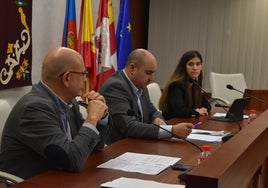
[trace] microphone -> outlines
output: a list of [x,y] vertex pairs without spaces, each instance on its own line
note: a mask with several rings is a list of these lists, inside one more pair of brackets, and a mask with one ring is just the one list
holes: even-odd
[[[186,139],[179,136],[164,128],[151,122],[149,123],[154,124],[152,125],[156,126],[161,129],[168,133],[174,137],[185,141],[186,142],[187,142],[194,146],[199,150],[202,152],[204,151],[196,144]],[[135,118],[142,119],[142,117],[134,112],[134,111],[130,109],[128,110],[127,111],[127,115],[137,117]]]
[[[204,95],[212,100],[214,101],[212,102],[214,102],[219,106],[223,108],[226,113],[228,113],[228,110],[223,106],[216,100],[209,95],[198,83],[195,79],[190,78],[189,81],[191,83],[198,87],[203,93]],[[241,129],[241,127],[239,126],[240,131]],[[235,116],[233,114],[230,115]]]
[[[189,81],[191,83],[192,83],[200,89],[203,93],[204,94],[219,106],[222,107],[223,110],[227,113],[228,113],[235,118],[234,114],[233,114],[229,112],[228,111],[225,107],[221,105],[218,101],[213,98],[201,87],[195,79],[190,78]],[[225,142],[227,141],[234,136],[237,132],[232,132],[234,133],[230,133],[222,137],[222,141]],[[236,122],[238,126],[240,132],[241,129],[241,126],[239,122],[237,120]]]
[[226,88],[227,88],[231,90],[234,90],[240,93],[244,94],[244,95],[254,99],[257,100],[257,101],[262,103],[268,105],[268,102],[256,97],[252,95],[250,95],[239,90],[233,87],[232,85],[228,84],[227,83]]
[[88,103],[84,101],[80,101],[82,100],[78,101],[77,101],[79,105],[80,105],[86,108],[88,107]]

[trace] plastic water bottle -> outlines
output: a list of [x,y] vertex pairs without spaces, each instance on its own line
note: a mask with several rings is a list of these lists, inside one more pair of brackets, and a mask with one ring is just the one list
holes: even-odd
[[256,110],[252,109],[251,109],[249,114],[248,117],[248,123],[252,122],[253,120],[257,118]]
[[198,164],[199,164],[203,161],[210,155],[211,155],[211,147],[208,145],[202,145],[203,152],[200,153],[198,157]]

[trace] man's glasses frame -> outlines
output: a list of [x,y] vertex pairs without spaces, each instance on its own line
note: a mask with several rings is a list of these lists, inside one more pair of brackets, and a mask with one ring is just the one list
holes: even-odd
[[68,72],[71,73],[75,74],[79,74],[83,75],[84,78],[87,78],[88,72],[88,71],[81,72],[75,71],[67,71],[62,73],[58,76],[61,77],[66,73]]

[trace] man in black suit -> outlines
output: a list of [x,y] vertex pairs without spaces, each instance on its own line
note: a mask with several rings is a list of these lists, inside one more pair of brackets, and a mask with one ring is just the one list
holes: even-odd
[[6,122],[3,132],[1,145],[0,164],[0,170],[16,175],[23,178],[28,178],[52,168],[74,172],[80,171],[91,152],[95,149],[103,149],[102,132],[107,127],[107,116],[105,117],[108,108],[105,101],[104,97],[95,91],[91,91],[83,96],[89,100],[87,111],[88,113],[84,121],[80,113],[78,104],[74,97],[81,95],[87,77],[87,73],[82,56],[74,50],[67,48],[61,47],[51,50],[45,57],[42,64],[42,80],[37,84],[33,85],[32,90],[18,101],[12,110]]
[[[105,98],[109,108],[109,112],[113,120],[113,125],[110,131],[107,144],[117,141],[126,137],[131,137],[151,139],[162,139],[171,138],[172,136],[169,131],[179,136],[185,138],[189,135],[193,126],[191,123],[182,123],[174,125],[167,125],[161,114],[154,106],[151,102],[148,94],[147,85],[154,80],[154,74],[157,69],[157,62],[154,56],[149,51],[142,49],[136,49],[128,57],[125,69],[117,72],[106,81],[101,88],[100,92]],[[167,132],[158,127],[161,126],[168,130]]]

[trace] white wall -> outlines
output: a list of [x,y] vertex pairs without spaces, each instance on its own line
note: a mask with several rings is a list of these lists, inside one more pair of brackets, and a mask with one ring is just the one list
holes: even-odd
[[203,56],[204,66],[204,88],[208,91],[210,91],[209,75],[211,71],[223,73],[233,73],[240,72],[244,74],[248,88],[259,89],[268,89],[268,63],[266,62],[268,49],[268,24],[267,20],[268,14],[268,0],[164,0],[151,0],[150,5],[149,32],[148,41],[148,49],[155,54],[159,62],[158,69],[156,76],[156,81],[163,87],[169,78],[183,53],[188,50],[199,50]]
[[[32,0],[33,4],[32,11],[32,79],[33,83],[37,83],[40,79],[41,63],[44,56],[49,49],[56,47],[61,46],[61,42],[63,30],[64,21],[65,13],[65,6],[66,0]],[[0,90],[0,99],[6,99],[13,107],[19,98],[20,98],[27,92],[31,89],[31,86],[25,86],[27,87],[13,88],[15,89]],[[93,14],[94,20],[96,20],[98,15],[99,0],[92,0]],[[119,6],[120,0],[113,0],[113,5],[115,20],[115,26],[117,23],[117,19],[119,10]],[[76,0],[76,19],[77,27],[79,27],[80,8],[81,4],[81,0]]]

